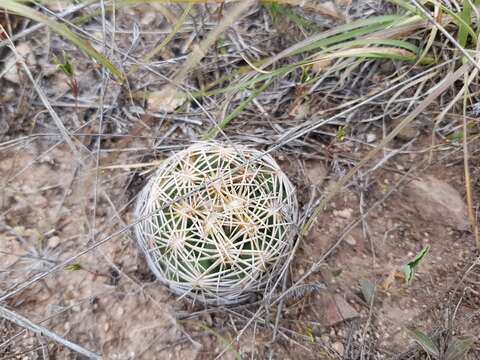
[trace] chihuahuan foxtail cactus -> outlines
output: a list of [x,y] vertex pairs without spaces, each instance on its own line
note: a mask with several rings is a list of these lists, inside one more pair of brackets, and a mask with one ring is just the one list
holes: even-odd
[[136,217],[138,221],[135,226],[136,237],[146,256],[150,267],[157,277],[175,293],[203,303],[220,305],[240,303],[248,299],[251,294],[262,290],[277,274],[291,253],[298,210],[294,187],[272,157],[253,149],[238,145],[233,146],[217,143],[198,143],[170,157],[159,167],[139,195],[136,206]]

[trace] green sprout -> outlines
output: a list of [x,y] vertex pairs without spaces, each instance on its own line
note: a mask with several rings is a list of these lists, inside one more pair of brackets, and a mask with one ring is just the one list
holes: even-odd
[[72,63],[68,54],[64,50],[63,55],[63,61],[60,61],[58,57],[54,54],[53,60],[59,70],[63,73],[69,78],[67,82],[72,92],[73,96],[77,99],[79,94],[77,80],[76,82],[75,76],[74,67]]

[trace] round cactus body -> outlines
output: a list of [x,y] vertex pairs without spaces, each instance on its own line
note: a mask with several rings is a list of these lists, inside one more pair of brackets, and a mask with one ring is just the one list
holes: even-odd
[[233,146],[217,143],[198,143],[172,156],[164,161],[141,192],[137,201],[135,235],[146,256],[150,267],[159,279],[177,294],[205,303],[218,305],[239,303],[247,300],[252,293],[260,291],[276,275],[286,261],[292,250],[298,210],[294,187],[272,157],[253,149],[237,145]]

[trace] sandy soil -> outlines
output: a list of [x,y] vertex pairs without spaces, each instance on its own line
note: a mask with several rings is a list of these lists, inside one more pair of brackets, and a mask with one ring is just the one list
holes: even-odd
[[[110,83],[103,99],[105,104],[112,104],[99,128],[98,104],[103,78],[92,62],[75,61],[81,100],[76,106],[65,76],[56,71],[40,35],[21,41],[30,52],[29,64],[36,74],[42,74],[42,85],[75,140],[77,152],[61,141],[61,135],[22,73],[19,79],[0,79],[0,175],[0,297],[96,243],[102,244],[7,299],[4,304],[33,321],[90,350],[101,354],[106,359],[343,359],[422,359],[427,357],[414,343],[409,330],[422,330],[441,342],[466,337],[474,340],[469,359],[480,359],[480,265],[466,210],[462,145],[441,139],[441,146],[431,153],[431,122],[420,122],[402,132],[391,145],[392,155],[385,163],[380,155],[328,203],[311,232],[301,242],[287,280],[291,285],[308,272],[307,282],[285,299],[281,306],[267,307],[254,322],[247,322],[259,308],[258,302],[237,308],[204,308],[175,297],[154,279],[127,226],[133,222],[132,202],[154,166],[144,165],[165,158],[170,152],[198,138],[211,124],[202,116],[198,106],[189,105],[188,111],[157,117],[135,111],[156,105],[136,98],[134,103],[120,86]],[[325,126],[325,134],[316,133],[273,154],[297,188],[302,212],[307,212],[315,201],[324,196],[349,169],[382,139],[382,127],[369,127],[359,121],[346,139],[335,139],[336,126]],[[289,92],[283,90],[266,97],[226,129],[230,138],[265,148],[279,132],[307,121],[331,101],[317,102],[316,94],[298,102]],[[80,359],[76,354],[47,338],[30,333],[5,320],[0,320],[0,359]],[[137,17],[142,29],[168,27],[167,19],[150,15],[148,5],[120,11],[117,19],[124,29],[133,29]],[[263,29],[267,14],[257,9],[236,29],[247,35],[259,30],[257,47],[268,34],[280,48],[286,40],[277,36],[282,27]],[[160,72],[172,73],[163,60],[181,56],[193,41],[190,23],[187,31],[174,39],[158,58]],[[398,270],[429,244],[430,252],[417,268],[412,283],[407,285]],[[163,90],[164,79],[141,73],[136,84],[137,98],[146,89]],[[190,81],[199,85],[217,76],[215,61],[224,62],[212,56],[205,60],[206,74],[194,73]],[[478,142],[471,147],[474,200],[480,200]],[[135,46],[131,34],[118,33],[117,44],[122,50]],[[55,52],[65,48],[82,59],[79,53],[54,35],[50,44]],[[156,34],[146,34],[139,39],[143,53],[155,44]],[[218,105],[211,98],[201,103],[218,117],[223,117]],[[383,73],[392,70],[385,63],[372,82],[381,86]],[[267,109],[272,115],[264,119],[260,109]],[[104,135],[100,142],[96,135],[100,127]],[[179,17],[180,11],[174,7],[173,14]]]

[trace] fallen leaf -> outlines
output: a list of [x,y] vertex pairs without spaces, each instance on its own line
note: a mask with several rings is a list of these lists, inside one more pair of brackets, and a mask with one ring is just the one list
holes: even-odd
[[405,274],[396,270],[394,270],[390,272],[384,281],[382,285],[382,287],[384,290],[388,290],[390,288],[397,278],[404,279],[405,279]]
[[148,98],[148,110],[152,112],[167,112],[167,113],[175,111],[179,107],[184,104],[187,99],[186,95],[175,87],[170,84],[161,90],[149,93]]

